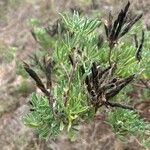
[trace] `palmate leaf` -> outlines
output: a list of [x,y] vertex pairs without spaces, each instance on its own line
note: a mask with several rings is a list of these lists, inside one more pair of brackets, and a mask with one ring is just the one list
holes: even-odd
[[38,128],[42,126],[43,124],[43,123],[40,117],[37,113],[32,112],[28,114],[23,118],[24,124],[32,128]]
[[97,19],[92,19],[81,17],[80,17],[79,13],[75,11],[73,15],[72,17],[72,15],[64,14],[59,14],[62,16],[64,23],[69,30],[75,33],[85,34],[85,35],[90,33],[94,31],[96,28],[100,26],[100,21]]
[[113,129],[117,135],[121,137],[126,135],[131,134],[131,135],[133,134],[135,135],[140,134],[144,134],[146,130],[149,130],[150,126],[148,122],[146,122],[142,119],[140,119],[140,116],[136,113],[134,111],[130,111],[122,109],[118,108],[120,109],[116,109],[111,112],[108,113],[108,120]]

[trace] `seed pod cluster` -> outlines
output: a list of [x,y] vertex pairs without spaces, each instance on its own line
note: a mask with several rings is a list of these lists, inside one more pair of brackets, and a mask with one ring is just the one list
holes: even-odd
[[[114,77],[114,73],[116,69],[116,64],[113,64],[110,68],[110,66],[105,69],[102,70],[97,64],[96,62],[93,62],[91,69],[91,74],[86,76],[85,81],[86,86],[90,97],[90,101],[93,106],[94,106],[96,111],[97,111],[98,108],[104,105],[107,107],[107,106],[116,107],[114,106],[119,107],[125,108],[127,107],[120,104],[114,104],[109,101],[112,98],[116,95],[127,85],[133,80],[135,76],[134,74],[124,78],[118,78]],[[82,73],[86,72],[85,71],[82,65]],[[127,108],[128,109],[131,107]]]
[[126,34],[131,28],[142,16],[142,14],[136,16],[131,20],[128,22],[127,21],[127,16],[130,5],[130,2],[128,2],[124,9],[120,11],[120,12],[117,17],[115,21],[113,23],[113,18],[111,14],[112,13],[109,13],[109,17],[107,21],[106,21],[104,25],[107,38],[109,43],[109,47],[112,48],[114,47],[114,45],[118,40],[120,38]]

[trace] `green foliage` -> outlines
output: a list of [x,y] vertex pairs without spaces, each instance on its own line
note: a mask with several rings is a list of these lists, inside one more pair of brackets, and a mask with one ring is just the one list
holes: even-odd
[[[68,55],[72,47],[74,47],[79,43],[81,47],[84,47],[88,49],[85,53],[85,57],[87,57],[86,55],[93,57],[91,53],[93,49],[91,42],[95,44],[93,39],[92,41],[89,39],[95,35],[92,33],[99,25],[99,21],[95,20],[89,20],[86,18],[82,18],[80,24],[76,24],[79,19],[78,13],[73,15],[75,15],[73,19],[75,23],[74,28],[74,34],[71,38],[69,35],[70,30],[64,35],[59,35],[58,41],[56,43],[56,47],[53,56],[56,63],[54,70],[56,70],[56,77],[57,82],[53,89],[54,97],[56,97],[56,103],[53,110],[57,110],[56,114],[62,114],[65,116],[56,119],[53,115],[52,110],[49,109],[48,101],[45,97],[38,95],[33,95],[31,99],[31,103],[33,103],[33,107],[34,111],[29,113],[25,118],[24,121],[26,125],[38,128],[38,133],[43,137],[48,138],[49,135],[54,136],[58,135],[66,126],[70,137],[75,138],[72,134],[75,130],[75,126],[79,124],[84,118],[88,118],[93,116],[89,111],[93,112],[93,110],[89,109],[87,98],[84,87],[81,85],[83,81],[81,81],[81,74],[78,66],[71,84],[70,82],[69,84],[67,72],[72,72],[72,67],[68,59]],[[68,85],[70,84],[69,94],[68,97],[67,104],[65,107],[63,102],[64,97],[64,93],[68,90]],[[91,62],[90,57],[87,62],[79,62],[82,63],[87,63],[85,67],[87,71],[90,70],[89,62]],[[85,25],[86,33],[83,29],[83,23]],[[42,29],[40,36],[45,33]],[[82,35],[78,30],[79,27],[81,32],[82,30]],[[82,56],[76,55],[79,59]],[[60,36],[65,36],[65,40]],[[68,19],[72,19],[71,15]],[[86,41],[86,44],[83,42]]]
[[91,19],[79,16],[79,13],[78,12],[74,12],[73,16],[71,16],[67,14],[61,15],[63,19],[64,23],[69,30],[71,32],[82,35],[86,35],[94,31],[96,27],[97,28],[100,24],[100,21],[97,19]]
[[26,96],[33,92],[34,90],[33,86],[31,86],[33,85],[28,83],[30,82],[28,82],[24,80],[23,80],[16,90],[16,94],[23,95],[21,96]]
[[41,23],[35,18],[32,18],[29,22],[30,25],[33,29],[32,33],[34,34],[33,36],[36,41],[40,44],[41,48],[41,50],[44,50],[42,51],[49,49],[49,48],[53,48],[53,47],[55,40],[54,38],[51,38],[44,27],[41,27]]
[[[76,11],[73,15],[67,14],[61,14],[62,19],[63,27],[59,24],[58,33],[57,38],[53,38],[49,36],[45,29],[37,26],[34,28],[35,38],[40,45],[42,50],[46,50],[51,47],[55,49],[50,59],[54,60],[55,64],[52,69],[53,74],[55,81],[50,89],[53,96],[54,103],[51,103],[50,99],[44,96],[33,94],[31,98],[31,109],[29,113],[24,117],[24,121],[25,125],[35,128],[41,137],[48,138],[49,136],[54,137],[58,136],[65,128],[68,132],[69,137],[73,140],[75,139],[74,133],[77,131],[76,127],[84,121],[90,121],[94,119],[95,112],[93,106],[90,104],[88,94],[84,83],[86,76],[91,74],[91,67],[93,62],[98,62],[103,70],[108,64],[108,53],[109,49],[107,41],[103,43],[101,47],[98,46],[99,29],[101,22],[96,18],[91,19],[84,17],[80,16]],[[146,70],[148,60],[145,59],[149,52],[145,50],[142,54],[143,59],[139,64],[135,57],[136,50],[134,46],[131,46],[131,42],[127,40],[121,39],[115,47],[112,52],[112,60],[117,63],[117,69],[115,74],[118,78],[123,77],[127,77],[132,74],[140,75],[145,77],[146,76],[143,70],[147,71]],[[113,111],[109,112],[108,117],[108,121],[112,126],[113,130],[119,135],[124,136],[130,134],[134,134],[135,131],[139,131],[139,134],[144,134],[145,129],[148,129],[148,125],[134,112],[117,108]],[[121,98],[121,99],[125,100],[124,93],[120,93],[121,96],[115,97],[116,101]],[[83,76],[81,70],[81,66],[84,66],[85,72]],[[69,60],[68,56],[73,56],[72,61]],[[61,28],[65,28],[65,32],[61,32]],[[27,66],[25,67],[31,71],[31,69]],[[76,60],[77,65],[73,64]]]
[[[120,109],[117,109],[113,110],[108,113],[108,121],[111,126],[113,130],[120,139],[124,140],[126,136],[127,137],[128,137],[132,135],[137,136],[140,140],[142,145],[146,147],[150,147],[150,141],[148,137],[149,137],[149,133],[150,125],[148,122],[146,122],[142,119],[140,117],[136,112],[132,111],[130,111],[122,109],[118,108]],[[148,135],[144,134],[147,133],[148,133]]]
[[142,145],[145,147],[150,148],[150,137],[146,138],[148,139],[144,139],[143,137],[142,141]]
[[21,75],[23,78],[27,78],[28,76],[27,72],[24,70],[22,63],[17,63],[16,73],[17,75]]
[[47,98],[39,95],[33,94],[32,95],[31,101],[32,107],[32,111],[28,114],[27,115],[24,119],[25,125],[28,125],[29,127],[36,128],[38,132],[40,137],[47,138],[50,136],[55,136],[59,134],[62,124],[61,125],[61,120],[59,118],[55,119],[53,115],[52,111],[49,106],[49,103]]
[[5,63],[9,63],[15,58],[17,49],[16,47],[10,47],[6,49],[5,48],[3,55],[3,60]]
[[113,131],[118,135],[122,137],[125,137],[125,135],[144,135],[145,131],[149,129],[149,126],[150,128],[148,121],[147,123],[142,119],[140,119],[140,116],[136,113],[134,111],[130,111],[119,108],[109,112],[108,115],[108,121],[112,127]]
[[29,24],[32,28],[42,26],[39,24],[41,24],[39,20],[35,18],[31,18],[29,21]]
[[[32,128],[36,128],[36,130],[38,133],[40,137],[47,138],[50,136],[53,137],[55,137],[60,134],[60,133],[66,126],[67,123],[68,125],[69,137],[70,135],[72,139],[73,138],[75,137],[71,133],[76,130],[73,127],[72,129],[72,124],[75,119],[79,118],[79,115],[86,111],[88,109],[86,108],[81,108],[80,104],[74,103],[71,104],[73,105],[68,106],[68,108],[63,108],[65,107],[60,105],[59,102],[56,105],[54,110],[50,109],[49,104],[47,97],[41,96],[33,93],[31,99],[32,109],[29,114],[27,114],[24,118],[24,124]],[[70,108],[71,106],[71,109],[68,109]],[[55,117],[56,114],[57,117]],[[54,113],[55,115],[53,115]]]

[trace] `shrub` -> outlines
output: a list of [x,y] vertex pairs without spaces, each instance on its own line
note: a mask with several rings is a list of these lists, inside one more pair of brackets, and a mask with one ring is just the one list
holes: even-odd
[[50,28],[34,29],[32,34],[36,41],[41,45],[41,49],[49,50],[49,46],[51,46],[51,52],[47,51],[47,55],[38,60],[38,57],[34,57],[35,62],[38,62],[38,66],[40,66],[40,70],[44,73],[46,80],[46,86],[39,76],[28,64],[24,62],[24,67],[26,71],[35,81],[38,88],[42,91],[44,95],[33,93],[30,102],[30,111],[24,118],[24,122],[27,126],[35,128],[41,137],[48,138],[49,136],[54,137],[58,136],[63,130],[68,130],[69,137],[73,138],[78,126],[85,122],[93,120],[101,108],[102,107],[109,108],[108,119],[115,133],[125,136],[128,133],[133,134],[134,131],[140,128],[139,133],[144,133],[144,131],[149,129],[149,125],[140,118],[134,106],[125,105],[124,99],[120,101],[119,95],[121,90],[130,83],[137,80],[142,77],[146,77],[147,61],[146,56],[149,52],[143,51],[144,35],[145,31],[142,31],[142,35],[136,44],[136,48],[129,40],[126,40],[126,35],[132,27],[142,16],[141,14],[134,17],[133,20],[127,21],[127,15],[130,3],[128,2],[124,9],[120,11],[114,22],[111,13],[108,19],[104,24],[106,36],[106,40],[99,34],[101,23],[97,18],[91,18],[80,16],[77,11],[72,14],[61,14],[61,18]]

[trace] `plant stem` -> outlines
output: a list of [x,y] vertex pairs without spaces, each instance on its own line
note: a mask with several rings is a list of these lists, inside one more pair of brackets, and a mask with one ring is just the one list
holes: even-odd
[[108,54],[108,58],[109,64],[111,67],[111,57],[112,51],[112,47],[110,45],[109,53]]
[[69,94],[71,86],[71,83],[73,79],[75,72],[77,68],[77,63],[75,63],[69,75],[68,82],[68,88],[64,95],[65,95],[65,102],[64,103],[66,107],[68,99],[69,98]]

